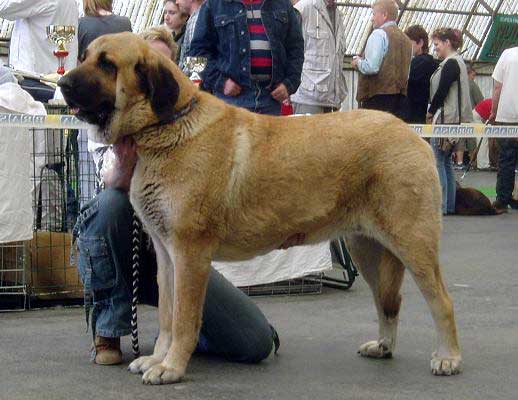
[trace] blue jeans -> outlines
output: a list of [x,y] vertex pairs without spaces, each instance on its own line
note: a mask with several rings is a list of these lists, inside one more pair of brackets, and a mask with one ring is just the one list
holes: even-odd
[[443,215],[455,213],[456,187],[456,182],[451,159],[452,154],[451,150],[446,152],[441,150],[438,146],[439,141],[438,138],[432,138],[430,142],[435,156],[442,192],[442,211]]
[[[92,313],[96,334],[105,337],[118,337],[130,334],[131,306],[131,266],[132,248],[131,226],[133,219],[133,211],[127,194],[114,189],[106,189],[83,207],[78,220],[79,234],[78,240],[79,256],[78,269],[86,290],[90,289],[93,305]],[[251,299],[225,279],[221,274],[212,269],[210,274],[198,346],[197,351],[218,355],[233,361],[244,362],[258,362],[270,355],[276,334],[263,314]],[[152,255],[141,252],[140,279],[139,291],[145,295],[144,302],[157,306],[158,301],[158,287],[156,281],[156,260]]]
[[261,114],[276,115],[280,115],[281,109],[281,104],[272,97],[270,89],[267,88],[269,82],[262,83],[258,82],[253,82],[251,87],[242,87],[241,93],[237,96],[227,96],[219,92],[215,92],[214,95],[223,100],[228,104],[248,109],[249,111]]

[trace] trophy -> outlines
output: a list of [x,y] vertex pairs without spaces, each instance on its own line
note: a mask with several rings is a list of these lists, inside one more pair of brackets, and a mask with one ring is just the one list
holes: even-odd
[[69,53],[66,49],[65,44],[73,41],[76,31],[74,26],[64,25],[50,25],[46,27],[47,37],[52,43],[56,45],[56,49],[52,52],[58,60],[58,68],[56,72],[60,75],[64,75],[65,71],[65,60]]
[[202,80],[200,75],[205,68],[207,64],[207,57],[201,57],[193,56],[195,57],[187,56],[184,62],[184,71],[191,81],[198,86],[199,86]]

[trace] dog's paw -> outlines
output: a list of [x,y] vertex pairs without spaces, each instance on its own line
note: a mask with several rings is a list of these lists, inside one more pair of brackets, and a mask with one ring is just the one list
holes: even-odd
[[434,354],[431,361],[431,368],[432,374],[439,376],[447,376],[459,374],[462,370],[462,361],[460,356],[456,357],[439,357]]
[[135,374],[144,373],[154,365],[158,364],[164,359],[154,356],[143,356],[134,360],[128,367],[128,369],[130,372]]
[[388,345],[382,341],[370,341],[360,346],[359,351],[358,349],[358,354],[364,357],[379,358],[392,358],[392,352]]
[[150,384],[155,385],[175,383],[179,382],[183,378],[183,374],[181,374],[173,368],[166,367],[161,363],[153,366],[144,373],[142,380],[144,384]]

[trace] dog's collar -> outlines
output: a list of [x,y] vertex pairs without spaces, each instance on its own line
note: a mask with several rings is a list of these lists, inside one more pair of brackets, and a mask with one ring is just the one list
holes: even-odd
[[174,112],[167,118],[158,122],[158,123],[152,125],[153,127],[155,126],[159,126],[168,124],[176,122],[179,119],[183,117],[189,113],[197,102],[197,98],[196,97],[192,97],[192,99],[188,102],[186,106],[185,106],[179,110]]

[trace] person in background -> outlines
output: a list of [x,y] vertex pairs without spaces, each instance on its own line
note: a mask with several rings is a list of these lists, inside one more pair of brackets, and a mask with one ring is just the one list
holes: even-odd
[[420,25],[413,25],[406,29],[405,33],[412,42],[413,56],[411,63],[408,82],[407,98],[405,104],[404,120],[409,123],[422,124],[426,123],[426,115],[428,106],[430,91],[430,78],[438,66],[438,62],[429,53],[429,45],[428,34],[424,28]]
[[[462,170],[465,168],[464,157],[466,151],[468,151],[469,157],[471,160],[474,155],[474,151],[476,150],[477,143],[475,138],[461,138],[457,143],[454,148],[455,158],[455,162],[454,169],[458,170]],[[475,79],[477,73],[471,64],[468,64],[467,67],[469,82],[469,89],[471,105],[472,109],[484,99],[480,89],[474,79]]]
[[[132,251],[133,211],[128,194],[137,157],[135,144],[130,138],[126,138],[105,150],[105,157],[96,163],[96,175],[102,182],[103,190],[82,208],[74,231],[78,238],[79,259],[78,270],[85,287],[91,288],[93,304],[92,323],[95,328],[95,338],[92,357],[94,362],[101,365],[112,365],[122,363],[122,353],[120,347],[120,337],[131,334],[132,272]],[[275,346],[276,352],[280,344],[277,333],[253,301],[212,268],[210,275],[197,352],[213,354],[237,362],[256,363],[267,357]],[[145,266],[139,270],[139,303],[158,306],[157,266],[155,254],[148,249],[141,249],[141,264]],[[174,61],[178,49],[168,28],[161,26],[146,30],[140,34],[154,49]]]
[[470,93],[470,97],[472,108],[473,108],[482,101],[484,100],[484,97],[479,86],[475,81],[477,73],[472,64],[468,64],[467,67],[469,81]]
[[[172,33],[173,38],[177,45],[179,49],[181,48],[186,28],[186,23],[189,17],[189,14],[182,12],[177,4],[175,0],[166,0],[164,3],[164,19],[163,21],[165,25]],[[179,50],[176,59],[177,63],[179,60],[180,52]]]
[[180,51],[180,55],[178,59],[178,65],[185,73],[185,59],[189,54],[199,14],[201,7],[205,0],[176,0],[179,10],[183,13],[189,15],[189,18],[186,24],[185,32],[182,43]]
[[[457,51],[462,45],[462,35],[459,30],[448,28],[441,28],[434,31],[432,37],[436,53],[441,62],[431,78],[430,98],[431,102],[427,115],[427,122],[437,124],[456,124],[473,121],[472,109],[469,94],[469,80],[465,63]],[[456,184],[452,164],[452,153],[455,139],[447,138],[432,138],[430,142],[435,154],[442,190],[442,211],[444,215],[455,213],[455,204]]]
[[376,0],[372,5],[372,21],[374,29],[368,39],[363,56],[353,58],[351,66],[359,71],[359,77],[357,95],[357,100],[361,108],[374,109],[388,112],[400,117],[402,116],[407,89],[409,72],[412,55],[412,45],[410,40],[397,26],[396,21],[398,14],[398,6],[394,0]]
[[125,32],[132,32],[131,21],[126,17],[115,15],[112,12],[113,0],[83,0],[84,17],[79,20],[78,36],[79,44],[79,59],[83,57],[84,53],[88,46],[93,40],[102,35],[107,34]]
[[[15,22],[11,37],[9,55],[9,63],[14,69],[34,74],[45,75],[55,73],[58,67],[58,61],[53,52],[56,46],[47,39],[46,27],[50,25],[59,25],[78,26],[78,8],[75,0],[5,0],[0,2],[0,17]],[[47,103],[54,95],[54,89],[38,80],[25,78],[20,85],[31,94],[35,100]],[[74,68],[77,64],[78,43],[76,37],[66,46],[69,54],[65,61],[65,69],[69,70]]]
[[206,90],[230,104],[242,107],[254,112],[275,115],[279,115],[281,111],[281,103],[289,98],[299,88],[304,58],[304,41],[298,15],[289,0],[243,0],[243,2],[234,2],[226,0],[207,0],[200,9],[199,22],[192,41],[189,55],[207,57],[208,63],[202,75],[202,89]]
[[[518,97],[517,93],[518,83],[518,46],[504,50],[496,65],[492,75],[494,83],[490,121],[494,121],[494,124],[518,126]],[[514,209],[518,209],[518,201],[512,198],[515,182],[516,168],[518,161],[518,138],[498,138],[499,152],[499,162],[496,189],[496,200],[493,205],[496,209],[507,210],[509,206]]]
[[[479,102],[473,110],[473,115],[474,123],[485,124],[489,119],[491,113],[492,105],[492,99],[489,98]],[[481,139],[481,144],[476,156],[477,169],[486,170],[491,168],[489,153],[489,140],[496,140],[485,137]]]
[[302,20],[302,31],[305,45],[304,54],[304,62],[301,79],[301,84],[296,93],[291,96],[295,114],[314,114],[338,111],[347,95],[347,90],[343,68],[343,61],[346,48],[345,42],[344,23],[343,15],[337,9],[336,0],[300,0],[294,6],[300,13]]

